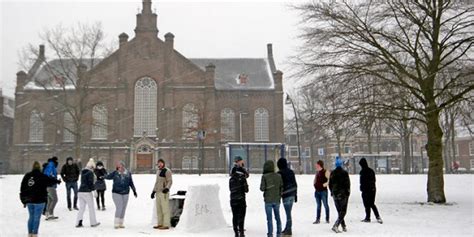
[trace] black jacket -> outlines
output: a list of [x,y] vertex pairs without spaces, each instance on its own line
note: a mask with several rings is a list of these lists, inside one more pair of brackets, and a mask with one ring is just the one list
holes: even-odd
[[95,190],[95,177],[94,172],[88,169],[83,169],[81,173],[81,183],[78,191],[81,192],[91,192]]
[[282,198],[286,198],[292,196],[296,198],[297,194],[297,184],[294,172],[288,167],[287,161],[285,158],[281,158],[277,161],[277,165],[279,169],[278,173],[282,176],[283,185]]
[[375,192],[376,190],[376,178],[375,173],[372,169],[368,167],[368,164],[365,158],[362,158],[359,163],[362,168],[360,172],[360,190],[363,192]]
[[331,173],[329,183],[329,188],[334,199],[341,199],[349,197],[350,193],[350,181],[348,173],[340,167],[338,167],[333,171]]
[[20,199],[23,204],[32,203],[43,203],[47,202],[47,187],[59,183],[59,180],[49,177],[45,175],[39,170],[33,170],[32,172],[26,173],[21,182]]
[[245,193],[249,192],[248,185],[245,174],[244,174],[237,172],[233,172],[229,181],[230,198],[231,202],[232,203],[237,203],[241,201],[245,201]]
[[95,170],[94,168],[94,173],[97,179],[95,183],[96,190],[106,190],[105,176],[107,175],[107,172],[105,168],[100,169],[96,168]]
[[69,159],[69,157],[66,162],[62,167],[60,174],[62,178],[65,182],[77,182],[79,178],[80,170],[77,164],[75,163],[74,162],[71,166],[67,163]]

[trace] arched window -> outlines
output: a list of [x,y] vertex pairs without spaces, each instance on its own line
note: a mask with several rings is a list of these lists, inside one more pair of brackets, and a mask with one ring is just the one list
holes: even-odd
[[43,142],[44,132],[44,125],[42,117],[43,117],[41,113],[40,114],[37,110],[33,110],[31,113],[30,118],[29,137],[29,142]]
[[254,123],[255,129],[255,140],[258,141],[269,141],[269,126],[268,121],[269,117],[268,112],[265,108],[259,108],[255,110],[255,125]]
[[235,135],[235,114],[233,110],[229,108],[226,108],[221,111],[221,132],[223,140],[233,140]]
[[102,104],[98,104],[93,107],[92,114],[93,121],[92,128],[92,139],[107,139],[107,135],[108,131],[107,127],[108,125],[108,117],[107,108]]
[[157,85],[155,81],[150,78],[146,77],[137,81],[135,85],[134,118],[134,136],[143,136],[145,132],[149,136],[156,136],[157,118]]
[[195,156],[184,156],[182,160],[182,170],[197,170],[198,168],[198,158]]
[[68,112],[66,112],[65,114],[64,112],[63,131],[63,142],[73,142],[74,140],[74,135],[75,127],[72,115]]
[[197,135],[198,123],[199,118],[198,117],[198,110],[194,104],[188,103],[190,104],[187,104],[183,107],[182,116],[183,139],[196,139]]

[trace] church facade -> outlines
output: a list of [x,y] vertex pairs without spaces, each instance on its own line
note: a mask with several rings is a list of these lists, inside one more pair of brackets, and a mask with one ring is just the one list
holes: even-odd
[[[106,58],[78,64],[72,60],[45,60],[45,46],[40,46],[37,63],[27,72],[17,72],[16,102],[13,145],[11,149],[10,168],[12,172],[23,172],[29,170],[33,160],[43,161],[56,154],[62,164],[69,155],[85,163],[90,158],[103,161],[107,168],[113,168],[116,161],[124,161],[134,172],[152,172],[158,159],[162,157],[170,168],[178,172],[195,172],[199,169],[204,172],[226,172],[229,164],[225,146],[228,142],[271,143],[283,143],[283,97],[282,72],[277,69],[274,62],[271,43],[267,45],[267,56],[262,58],[206,58],[192,59],[184,57],[174,48],[174,34],[166,33],[164,39],[158,38],[157,15],[151,11],[151,1],[144,0],[142,12],[137,15],[135,37],[131,39],[125,33],[119,34],[119,48]],[[57,80],[53,68],[66,65],[78,74],[74,84],[54,88],[54,82],[45,86],[44,82]],[[65,104],[57,103],[59,98],[76,102]]]

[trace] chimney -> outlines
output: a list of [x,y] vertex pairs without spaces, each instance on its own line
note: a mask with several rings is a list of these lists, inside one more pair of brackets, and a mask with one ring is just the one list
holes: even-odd
[[268,58],[273,58],[273,54],[272,45],[273,44],[269,43],[267,45],[267,54]]
[[275,86],[275,91],[283,91],[283,76],[282,78],[283,73],[279,70],[277,70],[277,71],[273,73],[273,75]]
[[39,53],[38,58],[44,60],[45,58],[45,46],[43,45],[39,45]]
[[24,71],[20,71],[16,74],[17,78],[16,92],[23,91],[25,85],[27,84],[28,80],[28,76]]
[[129,36],[125,33],[121,33],[119,36],[119,47],[122,47],[123,44],[128,42],[128,40]]
[[206,76],[208,80],[213,81],[215,77],[215,68],[216,68],[214,64],[210,63],[205,67]]
[[171,32],[167,32],[169,33],[165,34],[165,44],[172,49],[174,48],[174,37],[175,37]]

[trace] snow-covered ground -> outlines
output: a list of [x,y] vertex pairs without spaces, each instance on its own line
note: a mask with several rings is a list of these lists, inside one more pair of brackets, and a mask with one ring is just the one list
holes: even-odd
[[[384,220],[384,224],[359,222],[364,216],[364,210],[358,186],[358,175],[351,175],[352,189],[346,220],[348,232],[336,235],[348,236],[474,236],[473,185],[474,175],[445,175],[445,190],[449,205],[431,205],[424,203],[426,199],[426,175],[377,175],[378,189],[376,203]],[[113,226],[114,213],[115,209],[111,197],[111,183],[107,181],[106,201],[107,211],[97,211],[98,220],[103,224],[96,228],[90,228],[86,212],[85,228],[78,229],[74,227],[77,212],[66,210],[65,188],[62,183],[58,189],[59,200],[55,214],[61,218],[55,221],[44,221],[44,216],[40,226],[40,236],[147,236],[151,235],[164,236],[233,236],[231,225],[231,213],[229,205],[228,176],[224,175],[175,175],[171,193],[186,189],[188,185],[217,183],[221,188],[219,196],[227,226],[207,232],[197,233],[186,233],[173,229],[165,231],[153,229],[151,223],[153,204],[150,194],[155,179],[153,175],[134,175],[138,193],[138,200],[131,196],[125,219],[125,229],[115,230]],[[19,201],[18,195],[22,175],[10,175],[0,178],[0,237],[27,236],[27,211]],[[293,236],[318,236],[335,235],[330,229],[331,225],[327,224],[312,225],[315,218],[315,205],[311,175],[297,176],[298,186],[298,201],[293,208]],[[252,174],[249,179],[250,191],[247,197],[246,235],[250,237],[256,236],[260,237],[266,235],[266,222],[262,194],[259,189],[261,175]],[[336,219],[336,213],[332,198],[330,198],[331,224]],[[281,207],[282,223],[286,222],[283,207]]]

